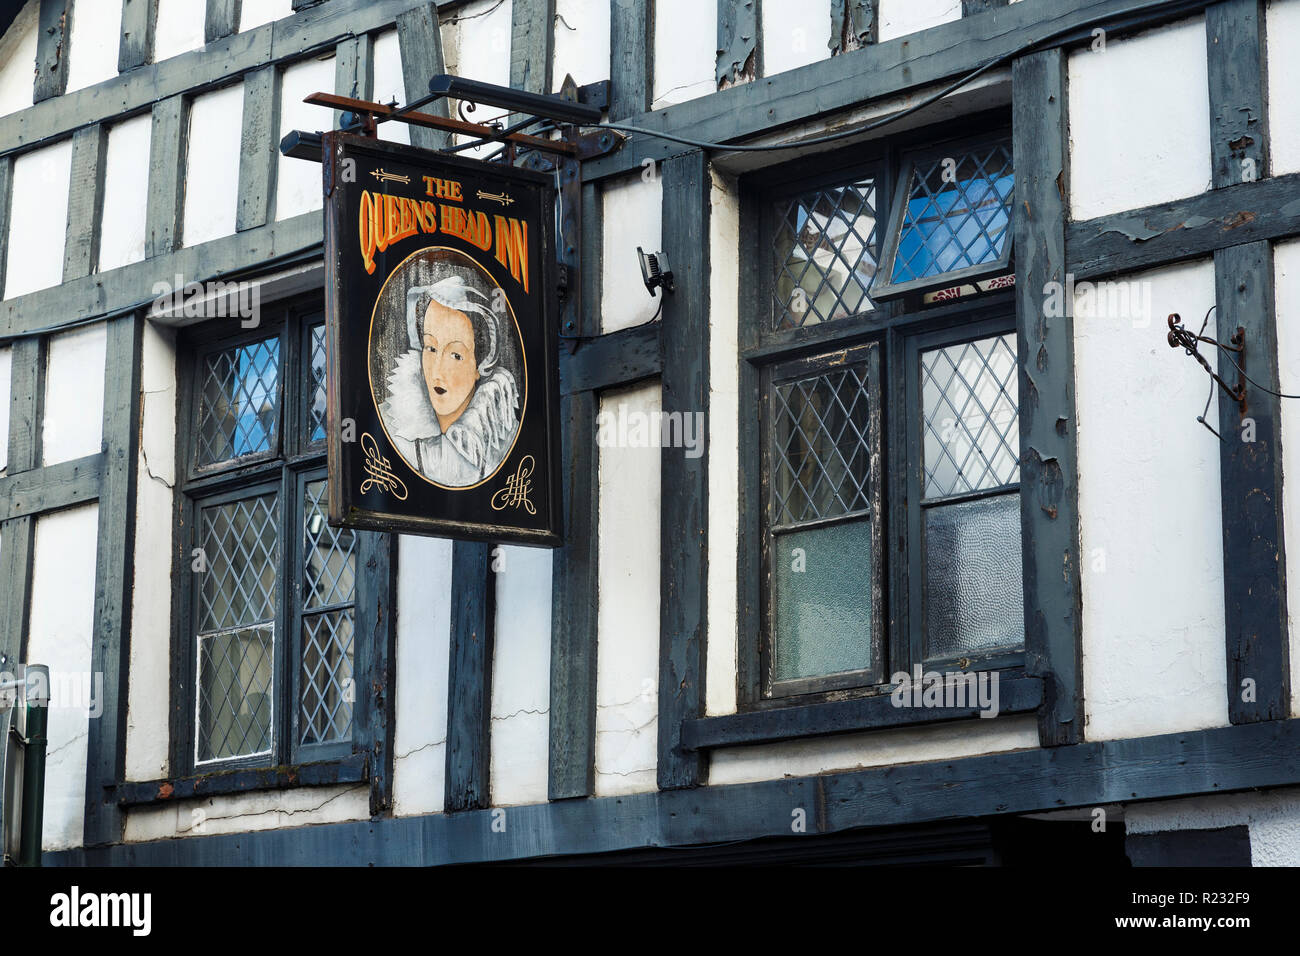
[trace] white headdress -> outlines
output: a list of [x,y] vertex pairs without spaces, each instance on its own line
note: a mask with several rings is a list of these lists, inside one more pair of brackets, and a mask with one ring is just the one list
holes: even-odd
[[487,306],[470,298],[470,293],[486,301],[487,295],[468,285],[460,275],[451,275],[429,286],[415,286],[408,290],[406,317],[408,339],[411,349],[421,350],[420,324],[423,317],[419,313],[418,305],[421,298],[425,295],[447,308],[465,313],[483,316],[486,321],[489,345],[488,354],[484,360],[478,363],[478,370],[481,375],[487,373],[496,363],[498,355],[498,334],[495,315]]

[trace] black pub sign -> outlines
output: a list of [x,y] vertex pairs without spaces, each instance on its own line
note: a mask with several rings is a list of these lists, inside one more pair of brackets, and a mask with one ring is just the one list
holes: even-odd
[[324,169],[329,519],[336,526],[540,545],[559,544],[558,426],[554,188],[547,175],[333,131],[324,135]]

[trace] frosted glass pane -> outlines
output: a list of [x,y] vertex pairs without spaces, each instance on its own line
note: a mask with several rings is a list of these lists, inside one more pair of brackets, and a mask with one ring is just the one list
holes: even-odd
[[1019,493],[934,507],[925,511],[925,623],[928,657],[945,657],[1003,647],[1023,645],[1024,635]]
[[776,580],[773,674],[777,681],[866,669],[873,665],[871,646],[872,592],[872,548],[870,520],[864,519],[825,527],[787,532],[775,537],[772,557]]

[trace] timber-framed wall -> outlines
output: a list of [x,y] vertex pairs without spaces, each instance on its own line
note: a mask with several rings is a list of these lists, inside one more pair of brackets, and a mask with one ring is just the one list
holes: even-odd
[[[654,25],[645,5],[614,0],[611,15],[611,119],[690,139],[737,143],[953,79],[999,56],[1010,66],[1018,198],[1035,211],[1017,218],[1017,296],[1022,394],[1037,393],[1039,404],[1024,423],[1024,546],[1039,573],[1025,581],[1031,673],[1043,682],[1016,690],[1038,715],[1041,751],[727,787],[702,787],[716,724],[701,724],[708,610],[708,460],[664,456],[657,793],[594,798],[598,564],[598,459],[593,438],[601,391],[662,377],[665,410],[708,411],[709,165],[737,159],[634,132],[620,150],[582,166],[582,302],[573,347],[561,342],[566,544],[553,555],[548,803],[510,809],[525,821],[496,843],[488,833],[493,576],[488,546],[456,546],[453,574],[467,601],[453,609],[445,815],[390,819],[381,799],[374,822],[239,837],[263,862],[452,862],[759,837],[788,832],[790,807],[819,805],[814,831],[1300,784],[1290,686],[1277,399],[1252,387],[1248,401],[1262,445],[1224,445],[1221,457],[1229,710],[1234,727],[1104,743],[1084,742],[1072,353],[1070,326],[1039,321],[1044,282],[1102,277],[1213,256],[1222,328],[1245,327],[1252,355],[1276,355],[1271,242],[1300,235],[1300,174],[1270,177],[1266,129],[1243,125],[1237,106],[1266,118],[1261,0],[1031,0],[964,4],[966,17],[901,39],[876,42],[875,3],[833,2],[846,35],[865,38],[830,59],[650,112]],[[105,672],[105,717],[91,723],[86,779],[85,843],[92,848],[121,840],[122,810],[104,796],[123,776],[142,314],[156,276],[228,277],[317,262],[322,237],[319,214],[274,220],[276,67],[317,51],[336,50],[336,91],[366,97],[373,85],[373,30],[397,25],[410,99],[444,62],[435,19],[464,2],[328,0],[246,33],[234,33],[237,3],[209,0],[205,48],[151,64],[152,16],[149,0],[126,2],[117,79],[64,94],[65,71],[43,35],[34,106],[0,119],[0,245],[5,242],[14,157],[72,135],[74,182],[90,215],[69,217],[62,284],[0,302],[0,344],[13,344],[8,470],[0,481],[1,654],[21,661],[25,651],[35,517],[83,502],[100,501],[93,668]],[[1190,198],[1073,223],[1067,216],[1066,48],[1087,40],[1095,23],[1118,36],[1203,12],[1208,24],[1214,189]],[[640,170],[648,159],[663,176],[664,248],[677,250],[679,292],[657,324],[600,334],[601,195],[606,181]],[[190,248],[177,242],[187,96],[244,78],[244,137],[237,232]],[[107,321],[103,452],[84,459],[40,468],[39,438],[50,315],[59,325]],[[152,114],[148,257],[139,263],[92,275],[107,122]],[[535,26],[555,14],[553,0],[514,0],[511,78],[521,88],[550,88],[551,32]],[[195,837],[166,843],[67,851],[58,862],[218,862],[227,859],[235,837]],[[762,59],[762,36],[729,0],[719,0],[719,40],[731,80]],[[842,714],[821,710],[796,727],[763,726],[747,743],[842,731]],[[1263,580],[1266,599],[1240,600],[1242,588]],[[1221,431],[1237,430],[1236,411],[1224,406]],[[1259,178],[1242,180],[1240,160],[1254,160]],[[442,146],[438,135],[417,130],[418,145]],[[1251,702],[1238,692],[1246,677],[1259,689]],[[1277,391],[1276,361],[1259,380]],[[1042,353],[1051,358],[1047,371],[1030,368]],[[1059,562],[1073,552],[1075,575]]]

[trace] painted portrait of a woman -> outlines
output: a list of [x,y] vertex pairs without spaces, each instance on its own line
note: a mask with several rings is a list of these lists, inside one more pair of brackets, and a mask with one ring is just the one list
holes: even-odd
[[[394,356],[389,352],[376,361],[372,331],[372,386],[376,364],[386,364],[383,388],[387,398],[378,404],[382,422],[395,449],[412,469],[435,484],[453,487],[474,486],[492,475],[508,455],[518,430],[521,400],[517,367],[519,353],[510,316],[492,311],[490,295],[466,279],[474,274],[468,269],[434,268],[442,277],[418,284],[404,284],[404,338]],[[432,264],[424,263],[420,272],[428,273]]]

